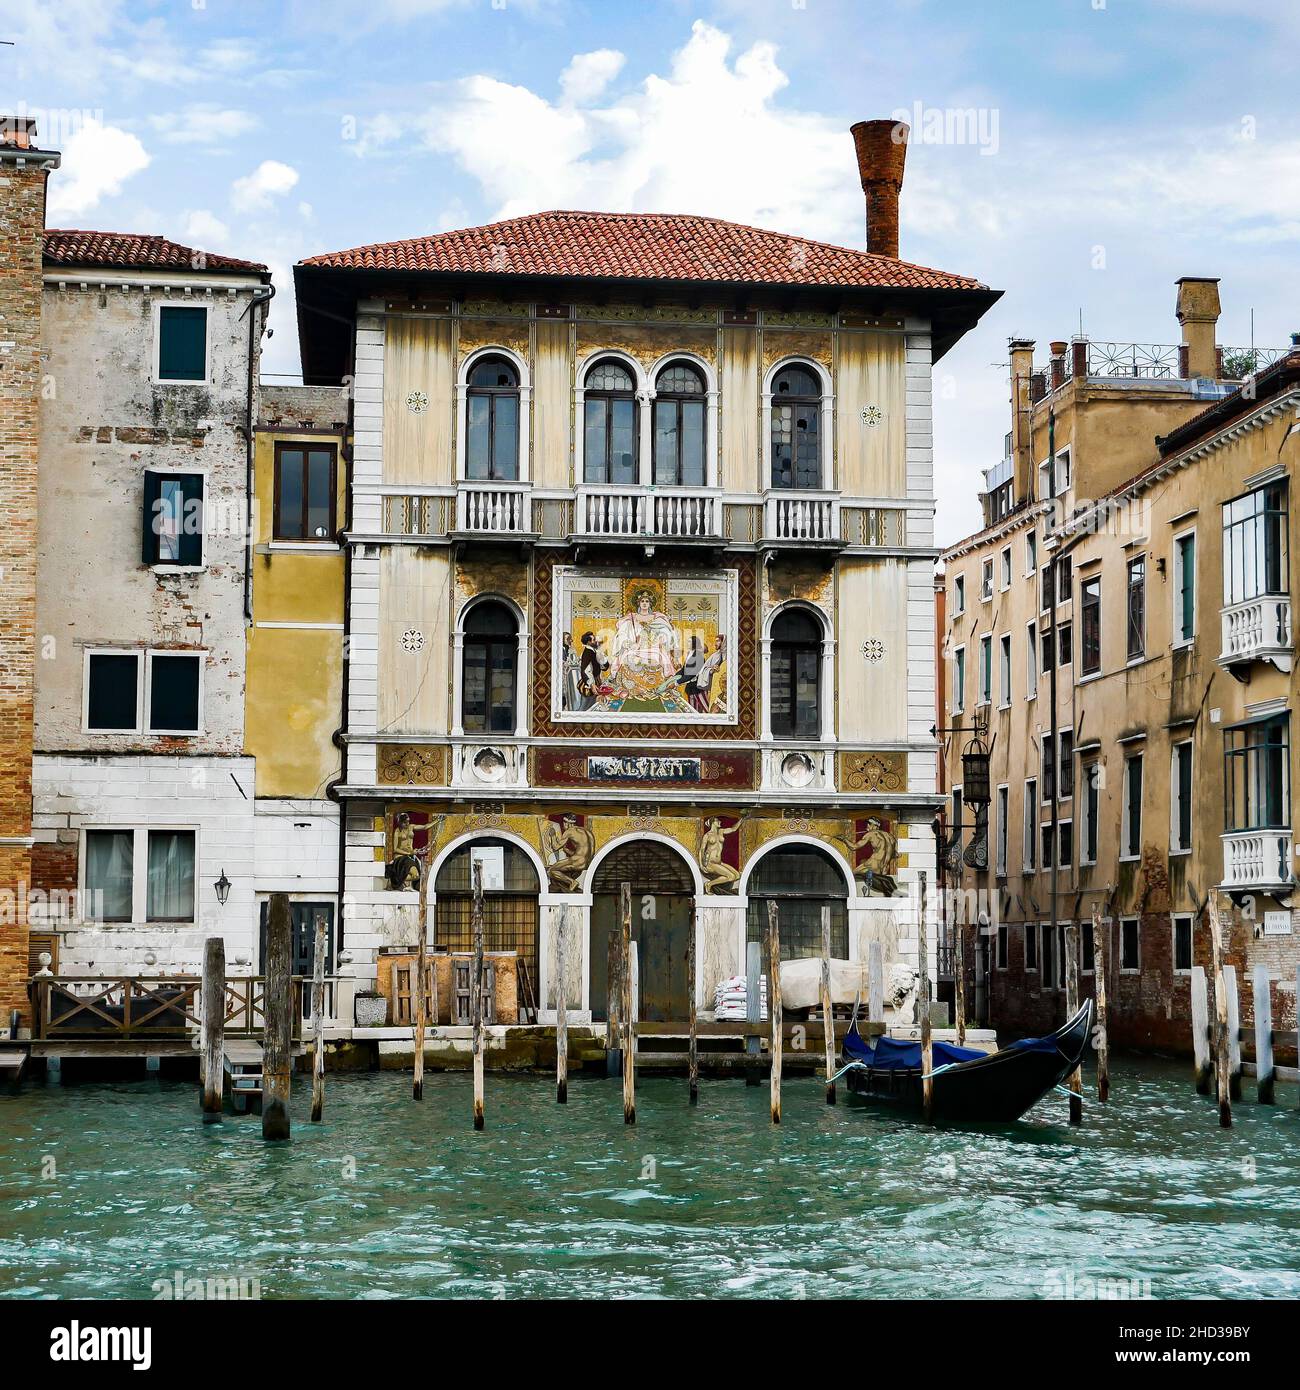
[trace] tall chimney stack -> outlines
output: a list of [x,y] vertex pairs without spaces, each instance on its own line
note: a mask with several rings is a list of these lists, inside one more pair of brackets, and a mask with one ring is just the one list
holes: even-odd
[[1202,378],[1217,379],[1220,375],[1216,342],[1216,327],[1221,310],[1217,278],[1183,277],[1177,281],[1178,289],[1176,311],[1182,330],[1182,344],[1180,350],[1181,375],[1187,379]]
[[897,259],[899,252],[899,199],[910,127],[902,122],[883,119],[858,122],[851,127],[862,186],[866,201],[867,252]]

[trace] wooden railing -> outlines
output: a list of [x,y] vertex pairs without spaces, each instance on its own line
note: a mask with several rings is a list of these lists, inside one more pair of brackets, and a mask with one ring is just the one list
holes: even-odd
[[[38,1039],[89,1037],[108,1041],[150,1037],[183,1037],[200,1028],[200,980],[196,977],[64,976],[35,976],[32,981]],[[225,984],[225,1033],[240,1036],[259,1035],[265,1028],[265,978],[261,976],[230,977]],[[292,989],[294,1036],[300,1036],[305,1000],[312,982],[295,976]],[[328,980],[326,997],[327,1013],[332,1013],[334,980]]]

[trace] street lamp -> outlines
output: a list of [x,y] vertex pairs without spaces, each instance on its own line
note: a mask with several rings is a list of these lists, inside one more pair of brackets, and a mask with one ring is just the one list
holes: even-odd
[[231,887],[231,882],[227,877],[223,868],[221,875],[215,883],[214,888],[219,905],[224,907],[227,901]]

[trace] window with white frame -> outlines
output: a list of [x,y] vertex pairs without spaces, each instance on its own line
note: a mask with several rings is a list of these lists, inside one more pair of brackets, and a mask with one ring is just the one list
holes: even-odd
[[1145,656],[1146,636],[1146,558],[1144,554],[1130,560],[1127,565],[1126,608],[1126,655],[1129,662],[1139,661]]
[[1036,698],[1038,682],[1038,655],[1037,624],[1033,620],[1027,624],[1026,637],[1026,700]]
[[953,655],[953,707],[955,711],[963,711],[965,704],[965,682],[966,676],[965,661],[966,653],[964,647],[957,647]]
[[964,576],[959,575],[954,578],[953,585],[953,616],[961,616],[965,611],[965,585]]
[[85,830],[82,859],[82,885],[87,918],[107,922],[189,923],[195,921],[196,831],[188,827],[96,827]]
[[1173,969],[1176,974],[1190,974],[1193,964],[1193,917],[1189,914],[1178,914],[1172,918],[1172,945]]
[[991,600],[993,593],[993,579],[994,561],[990,557],[982,562],[981,577],[981,598],[985,601]]
[[1059,799],[1064,800],[1072,800],[1074,789],[1074,734],[1072,729],[1059,731],[1058,739],[1057,782]]
[[1231,606],[1264,595],[1287,593],[1289,585],[1287,529],[1287,490],[1285,482],[1278,482],[1252,491],[1223,505],[1223,551],[1224,605]]
[[979,642],[978,699],[979,704],[990,704],[992,692],[992,635],[986,634],[981,637]]
[[194,736],[202,731],[202,689],[205,652],[101,649],[86,652],[83,699],[83,729],[93,733],[139,733]]
[[1040,869],[1044,872],[1049,871],[1053,866],[1054,860],[1055,838],[1053,825],[1048,821],[1041,823],[1040,828],[1041,851],[1040,858]]
[[1171,753],[1170,795],[1171,799],[1170,852],[1174,854],[1190,853],[1192,846],[1193,776],[1193,745],[1190,739],[1174,743]]
[[167,471],[147,469],[143,478],[142,559],[145,565],[197,567],[203,565],[204,503],[204,474],[197,472]]
[[996,788],[995,815],[995,873],[997,877],[1006,878],[1008,874],[1009,818],[1009,787],[1004,784]]
[[1073,865],[1073,823],[1071,819],[1063,819],[1058,821],[1058,857],[1057,862],[1060,867],[1065,868]]
[[1010,634],[1002,634],[999,640],[999,694],[1001,707],[1005,708],[1010,705],[1012,698],[1012,658]]
[[1097,862],[1100,800],[1102,765],[1094,760],[1083,764],[1080,770],[1082,782],[1080,844],[1080,864],[1087,866]]
[[1037,861],[1038,835],[1038,816],[1037,779],[1029,778],[1024,782],[1023,815],[1023,853],[1022,872],[1031,873],[1035,871]]
[[155,379],[161,383],[184,384],[205,384],[209,375],[208,336],[208,309],[206,305],[182,304],[159,304],[156,309],[155,330]]
[[1050,923],[1041,923],[1041,951],[1040,964],[1042,985],[1043,989],[1053,989],[1056,985],[1057,972],[1056,961],[1057,929]]
[[1189,644],[1196,636],[1196,535],[1194,529],[1176,535],[1173,539],[1173,642],[1175,646]]
[[1141,854],[1141,825],[1143,782],[1143,754],[1135,753],[1125,757],[1122,805],[1121,838],[1121,860],[1137,860]]
[[1010,587],[1012,580],[1012,553],[1011,548],[1008,544],[999,554],[1000,569],[999,588],[1004,592]]
[[1036,531],[1030,530],[1027,534],[1025,540],[1025,576],[1033,575],[1037,568],[1037,544]]
[[1120,918],[1120,969],[1122,973],[1138,973],[1140,969],[1140,925],[1138,917]]

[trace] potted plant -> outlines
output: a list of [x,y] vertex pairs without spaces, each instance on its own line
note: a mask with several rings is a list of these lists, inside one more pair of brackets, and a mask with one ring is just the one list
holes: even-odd
[[373,991],[359,991],[354,996],[354,1018],[356,1027],[369,1028],[383,1027],[387,1024],[388,1002],[384,995]]

